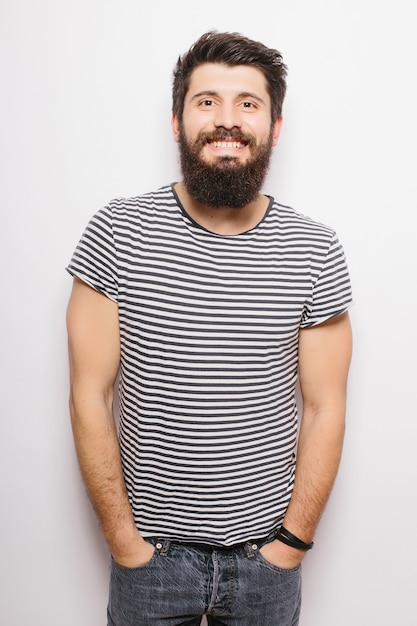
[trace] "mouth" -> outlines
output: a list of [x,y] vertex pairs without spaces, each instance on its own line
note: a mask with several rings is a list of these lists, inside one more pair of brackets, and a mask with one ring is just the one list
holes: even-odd
[[227,140],[221,139],[223,140],[208,140],[208,144],[215,148],[226,149],[242,149],[247,146],[247,142],[234,140],[233,139]]

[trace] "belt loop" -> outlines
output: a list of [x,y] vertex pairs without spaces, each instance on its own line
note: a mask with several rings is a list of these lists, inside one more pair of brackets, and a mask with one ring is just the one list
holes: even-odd
[[171,543],[170,540],[164,539],[158,539],[156,545],[155,543],[155,547],[158,552],[161,556],[167,556],[170,548]]

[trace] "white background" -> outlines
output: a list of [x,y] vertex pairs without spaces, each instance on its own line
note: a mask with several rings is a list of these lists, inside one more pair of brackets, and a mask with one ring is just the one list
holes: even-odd
[[348,423],[344,455],[337,483],[316,536],[316,547],[304,560],[304,599],[301,626],[389,626],[415,623],[416,399],[416,277],[415,244],[417,112],[415,22],[411,0],[344,0],[228,2],[109,0],[3,0],[0,5],[1,309],[1,418],[0,615],[4,626],[105,626],[108,556],[79,475],[69,422],[65,311],[72,279],[63,270],[91,214],[113,197],[143,193],[178,178],[177,152],[170,131],[171,72],[177,58],[204,30],[236,30],[281,50],[289,67],[288,92],[284,110],[284,127],[265,190],[282,202],[334,227],[345,245],[356,301],[352,311],[355,345],[349,388]]

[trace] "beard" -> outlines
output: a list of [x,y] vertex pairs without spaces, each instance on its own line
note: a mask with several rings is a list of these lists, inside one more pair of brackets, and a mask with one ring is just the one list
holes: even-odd
[[[269,168],[270,159],[272,151],[272,129],[267,142],[257,145],[256,140],[252,135],[245,135],[238,129],[228,130],[220,128],[211,133],[200,133],[194,143],[188,143],[183,127],[181,124],[179,145],[180,153],[180,159],[184,184],[187,191],[194,200],[201,204],[216,208],[227,207],[240,209],[257,198]],[[231,139],[245,142],[250,149],[250,156],[246,163],[241,164],[238,158],[229,156],[219,157],[212,163],[206,162],[200,153],[209,140],[214,141],[221,141]]]

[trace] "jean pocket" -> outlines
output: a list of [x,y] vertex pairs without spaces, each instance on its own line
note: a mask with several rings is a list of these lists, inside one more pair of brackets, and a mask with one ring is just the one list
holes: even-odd
[[298,572],[301,568],[301,562],[292,567],[284,567],[269,561],[258,549],[257,554],[258,562],[263,565],[267,566],[268,568],[276,571],[282,573],[294,573]]
[[135,567],[131,567],[125,566],[119,563],[112,557],[112,564],[114,568],[122,572],[133,572],[145,569],[152,565],[158,555],[158,551],[154,549],[154,551],[150,559],[146,562],[140,565]]

